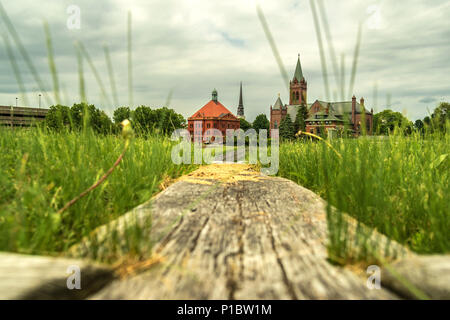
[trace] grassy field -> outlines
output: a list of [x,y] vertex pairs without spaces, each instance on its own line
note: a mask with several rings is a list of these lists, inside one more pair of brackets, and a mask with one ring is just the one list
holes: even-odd
[[134,139],[120,164],[108,179],[96,189],[60,215],[56,212],[76,196],[89,187],[107,171],[122,152],[124,141],[120,136],[109,135],[105,136],[95,135],[91,132],[50,134],[37,130],[11,130],[7,128],[0,128],[0,213],[0,250],[33,253],[57,253],[65,250],[95,228],[115,218],[148,199],[159,190],[161,182],[179,176],[195,168],[189,165],[178,166],[171,162],[171,148],[173,144],[168,138],[156,137]]
[[[89,131],[78,133],[73,132],[50,134],[38,129],[13,131],[7,128],[0,128],[0,213],[0,250],[22,252],[55,254],[64,251],[98,226],[107,223],[148,199],[158,191],[161,183],[195,169],[194,165],[174,165],[171,160],[171,150],[174,143],[163,137],[135,138],[119,166],[105,182],[61,215],[56,213],[65,204],[90,186],[108,170],[122,151],[124,141],[121,137],[113,135],[103,136],[94,134]],[[414,251],[421,253],[444,253],[450,251],[449,189],[450,139],[449,134],[424,137],[417,135],[407,137],[395,135],[383,139],[368,137],[356,139],[336,139],[331,141],[335,151],[321,141],[284,142],[280,144],[280,168],[279,175],[290,179],[316,192],[336,208],[353,216],[359,221],[410,247]],[[338,232],[345,233],[329,219],[330,233],[330,256],[345,263],[354,258],[347,255],[345,243],[332,236]]]
[[[395,135],[381,139],[366,137],[355,139],[335,140],[331,142],[337,153],[322,142],[284,143],[280,145],[280,168],[279,175],[286,177],[316,192],[341,211],[348,213],[363,223],[410,247],[414,251],[421,253],[442,253],[450,251],[450,238],[448,232],[450,228],[449,210],[450,196],[449,184],[450,162],[450,135],[436,135],[423,138],[417,134],[409,137]],[[345,263],[354,258],[347,255],[345,242],[330,236],[330,255]],[[330,230],[336,234],[338,225],[330,225]],[[340,230],[345,238],[345,231]]]

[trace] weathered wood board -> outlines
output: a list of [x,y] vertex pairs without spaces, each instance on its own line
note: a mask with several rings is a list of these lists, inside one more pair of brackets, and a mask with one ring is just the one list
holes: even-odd
[[[110,268],[80,260],[27,255],[8,253],[0,253],[0,300],[25,299],[83,299],[99,290],[113,279],[113,272]],[[66,282],[74,271],[73,266],[79,267],[80,283],[79,289],[72,287],[69,289]],[[70,281],[73,285],[76,281]]]
[[[101,227],[97,232],[99,244],[111,235],[111,229],[120,230],[131,223],[142,223],[145,217],[152,216],[152,225],[148,231],[154,244],[153,255],[159,257],[160,262],[134,276],[115,281],[91,297],[95,299],[389,299],[398,297],[387,290],[370,290],[362,279],[346,269],[332,265],[327,260],[327,227],[325,202],[314,193],[286,179],[263,176],[244,165],[210,165],[182,178],[147,203],[137,208],[109,226]],[[90,257],[90,242],[86,241],[70,250],[72,256]]]
[[[450,256],[416,256],[400,245],[375,232],[370,235],[369,244],[375,247],[374,252],[386,258],[401,258],[381,270],[381,290],[369,289],[366,285],[367,276],[358,269],[339,267],[328,263],[326,246],[328,239],[326,203],[312,192],[286,179],[262,176],[246,165],[208,165],[182,178],[152,199],[116,220],[97,229],[90,238],[73,247],[67,254],[71,259],[0,253],[0,299],[264,299],[390,299],[427,297],[435,299],[450,299]],[[138,230],[144,236],[139,238],[141,250],[149,255],[147,260],[136,262],[126,260],[133,244],[130,228]],[[79,266],[81,273],[81,290],[69,290],[67,283],[69,266]],[[124,256],[125,264],[118,263],[118,270],[91,262],[86,259],[116,259]],[[346,217],[350,223],[349,234],[355,234],[354,219]],[[350,237],[351,241],[360,241],[359,237]],[[392,250],[384,250],[387,243]]]
[[[429,256],[418,256],[406,258],[396,262],[391,265],[384,268],[382,272],[382,284],[386,287],[406,298],[416,299],[418,298],[441,299],[450,299],[450,255],[431,255]],[[413,290],[420,290],[418,297]],[[412,284],[413,288],[409,288]]]

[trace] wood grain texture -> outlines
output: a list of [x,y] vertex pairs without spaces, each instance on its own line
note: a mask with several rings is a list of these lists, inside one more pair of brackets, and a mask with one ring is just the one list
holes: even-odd
[[[106,243],[114,228],[116,237],[122,238],[125,225],[142,223],[146,217],[151,217],[151,227],[145,226],[153,243],[152,254],[161,258],[161,262],[134,276],[115,281],[90,298],[97,299],[389,299],[397,297],[386,290],[369,290],[363,280],[348,270],[330,264],[327,260],[327,227],[325,202],[314,193],[286,179],[263,176],[244,165],[211,165],[200,169],[175,183],[147,203],[142,205],[113,223],[97,230],[97,243]],[[92,241],[86,241],[71,249],[72,256],[90,257]]]

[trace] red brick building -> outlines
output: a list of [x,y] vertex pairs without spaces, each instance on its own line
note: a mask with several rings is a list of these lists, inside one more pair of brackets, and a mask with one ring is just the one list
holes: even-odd
[[363,123],[361,122],[365,121],[365,129],[367,134],[372,135],[373,131],[373,110],[367,111],[364,106],[364,98],[361,98],[359,103],[356,102],[356,97],[352,96],[352,101],[342,102],[326,102],[317,100],[309,107],[309,117],[306,121],[306,131],[315,134],[324,134],[331,130],[346,130],[356,136],[360,135],[362,133]]
[[240,128],[240,120],[234,115],[224,106],[218,101],[218,94],[215,88],[212,94],[212,98],[209,102],[196,112],[192,116],[188,118],[188,129],[192,138],[194,135],[194,131],[200,131],[200,126],[201,128],[202,136],[205,137],[205,132],[209,129],[217,129],[221,131],[223,137],[225,138],[227,129],[232,129],[236,130]]
[[283,104],[279,95],[274,105],[270,107],[270,128],[275,129],[279,128],[281,122],[288,113],[292,121],[295,121],[298,109],[303,104],[307,106],[309,118],[305,120],[306,124],[306,131],[317,134],[325,134],[332,130],[346,130],[356,136],[361,135],[363,124],[363,113],[367,133],[372,135],[373,129],[373,110],[368,111],[364,106],[364,100],[362,97],[359,103],[355,101],[357,97],[353,96],[351,101],[337,102],[326,102],[317,100],[311,104],[307,104],[307,83],[303,75],[299,56],[293,78],[290,82],[289,86],[290,88],[289,105]]

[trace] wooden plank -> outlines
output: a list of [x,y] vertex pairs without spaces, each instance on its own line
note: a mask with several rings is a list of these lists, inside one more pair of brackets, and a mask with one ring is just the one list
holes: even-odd
[[[450,299],[450,255],[432,255],[428,256],[418,256],[406,258],[396,262],[391,265],[384,268],[381,273],[381,284],[389,288],[393,291],[405,297],[413,299],[421,298],[440,299]],[[416,289],[420,291],[417,295],[414,291]]]
[[[389,299],[398,297],[384,289],[371,291],[366,285],[365,281],[346,269],[330,264],[327,260],[327,238],[326,203],[312,192],[286,179],[263,176],[246,165],[207,165],[176,182],[151,200],[109,225],[99,228],[95,234],[96,244],[102,246],[115,234],[115,241],[126,238],[124,231],[128,225],[138,224],[149,236],[148,241],[155,243],[149,257],[158,257],[160,262],[143,269],[139,274],[115,281],[93,296],[94,299]],[[70,249],[70,255],[78,257],[94,257],[92,242],[87,240]],[[106,249],[95,254],[96,258],[108,257],[111,253]],[[151,216],[151,227],[142,223]]]
[[[9,253],[0,253],[0,299],[4,299],[8,300],[15,299],[84,299],[98,290],[113,279],[113,273],[111,269],[97,264],[92,264],[82,260],[78,260],[37,256],[33,256]],[[67,286],[67,280],[70,275],[67,271],[70,266],[78,266],[80,269],[80,282],[81,288],[69,290]]]

